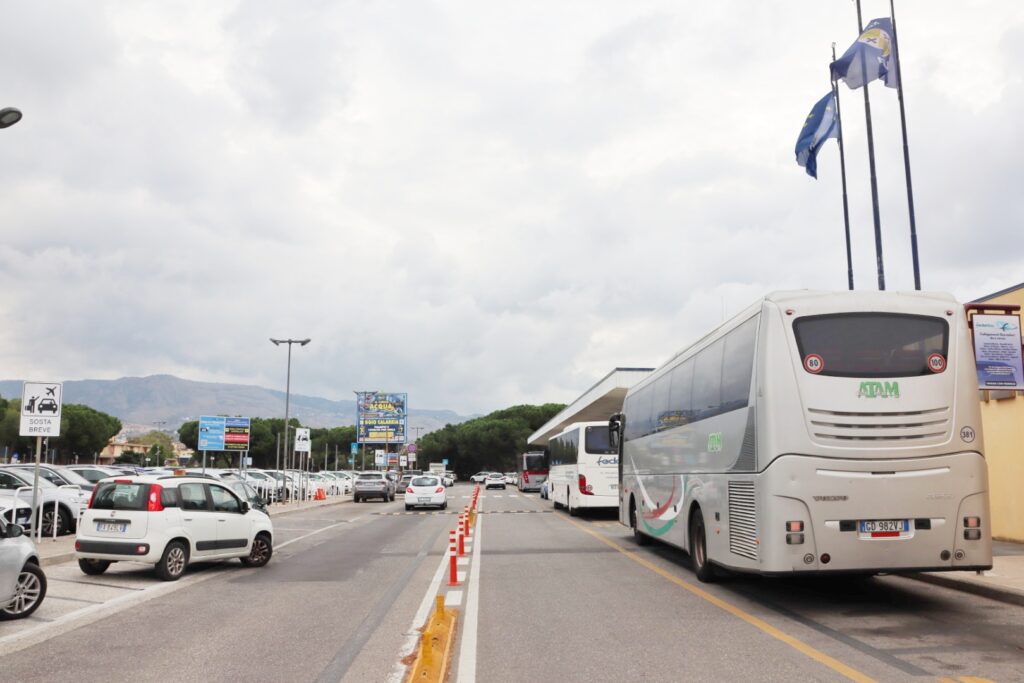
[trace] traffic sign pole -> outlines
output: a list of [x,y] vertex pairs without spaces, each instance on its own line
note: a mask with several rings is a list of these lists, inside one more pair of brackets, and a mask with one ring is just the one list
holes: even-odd
[[[41,541],[42,515],[37,513],[37,505],[39,490],[39,476],[42,441],[42,437],[37,435],[36,440],[35,462],[34,469],[32,499],[32,518],[35,522],[34,530],[37,536],[37,540]],[[56,516],[53,523],[56,524]]]

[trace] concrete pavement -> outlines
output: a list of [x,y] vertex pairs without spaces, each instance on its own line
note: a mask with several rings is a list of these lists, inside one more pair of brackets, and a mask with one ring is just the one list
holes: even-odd
[[1024,544],[1004,542],[993,542],[993,570],[978,573],[956,572],[922,573],[908,576],[918,580],[1012,604],[1024,606]]

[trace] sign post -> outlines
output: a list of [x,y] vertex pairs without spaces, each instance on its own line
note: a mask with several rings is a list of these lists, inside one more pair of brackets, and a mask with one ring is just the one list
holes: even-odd
[[[294,453],[299,454],[299,475],[301,478],[301,483],[306,481],[306,473],[302,458],[304,457],[308,458],[310,451],[310,429],[306,428],[295,428],[295,434]],[[308,492],[308,482],[302,492],[305,496]]]
[[[37,538],[41,540],[42,530],[42,515],[38,515],[37,508],[39,493],[39,471],[43,437],[59,436],[62,405],[62,382],[24,382],[23,387],[19,436],[36,436],[35,461],[33,479],[30,525],[36,532]],[[57,525],[58,517],[54,515],[53,525]]]

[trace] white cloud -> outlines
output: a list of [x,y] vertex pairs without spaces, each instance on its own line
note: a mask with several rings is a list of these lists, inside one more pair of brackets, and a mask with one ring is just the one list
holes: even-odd
[[[26,1],[5,3],[0,31],[0,106],[18,105],[25,121],[0,133],[0,317],[0,361],[7,376],[86,378],[169,372],[192,378],[283,385],[284,353],[265,340],[270,336],[311,336],[314,342],[293,355],[293,389],[343,399],[354,389],[408,390],[413,406],[483,412],[515,402],[569,401],[615,365],[654,365],[764,293],[781,287],[845,288],[846,277],[837,149],[831,144],[819,158],[820,181],[812,181],[793,163],[793,144],[806,111],[826,90],[830,43],[841,52],[856,37],[852,5],[804,0],[772,5],[726,0],[694,10],[663,1],[527,3],[420,2],[177,3],[72,1],[45,7]],[[980,0],[966,13],[959,2],[901,4],[900,21],[923,283],[966,299],[1024,280],[1019,154],[1024,142],[1014,117],[1024,103],[1020,70],[1024,13],[1011,3]],[[886,264],[890,288],[912,287],[896,93],[871,87]],[[875,278],[862,97],[843,88],[855,269],[858,286],[872,288]],[[887,13],[888,2],[865,0],[865,20]]]

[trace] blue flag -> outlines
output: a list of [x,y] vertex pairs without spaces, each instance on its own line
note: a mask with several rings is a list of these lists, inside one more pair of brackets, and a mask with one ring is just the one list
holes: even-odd
[[830,65],[832,80],[842,79],[852,89],[859,88],[872,81],[881,78],[887,87],[896,88],[899,84],[894,52],[895,42],[890,18],[886,17],[873,20],[869,23],[855,43],[839,58]]
[[830,92],[816,103],[807,117],[795,147],[796,159],[799,166],[805,167],[808,175],[816,179],[816,155],[827,139],[838,136],[838,122],[835,115],[836,111],[836,104],[833,93]]

